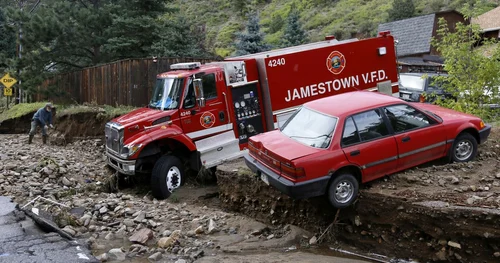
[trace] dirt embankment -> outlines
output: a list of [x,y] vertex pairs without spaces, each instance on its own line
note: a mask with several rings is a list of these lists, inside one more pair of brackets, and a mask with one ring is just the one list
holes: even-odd
[[[392,175],[363,186],[358,200],[353,207],[340,211],[338,220],[332,229],[326,235],[326,243],[330,245],[348,244],[365,251],[403,259],[414,259],[424,262],[434,261],[461,262],[500,262],[500,147],[498,143],[500,136],[500,130],[494,130],[488,142],[480,147],[478,158],[473,162],[462,164],[444,164],[437,162]],[[242,161],[238,161],[218,168],[219,196],[223,207],[228,210],[237,211],[272,225],[295,224],[319,235],[333,222],[336,212],[323,197],[304,200],[294,200],[262,182],[246,169]]]

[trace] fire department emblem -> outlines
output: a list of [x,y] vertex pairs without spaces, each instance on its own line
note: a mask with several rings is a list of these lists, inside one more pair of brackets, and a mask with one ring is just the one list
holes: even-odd
[[331,52],[326,61],[327,67],[329,71],[336,75],[340,74],[342,72],[346,65],[346,60],[343,54],[338,51],[335,51]]
[[210,112],[206,112],[201,115],[200,120],[201,125],[205,128],[209,128],[213,126],[215,122],[215,115]]

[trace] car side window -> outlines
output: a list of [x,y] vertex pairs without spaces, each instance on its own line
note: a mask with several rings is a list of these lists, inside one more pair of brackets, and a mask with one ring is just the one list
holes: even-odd
[[193,83],[190,79],[190,82],[184,98],[184,102],[183,106],[185,109],[189,109],[192,108],[196,106],[196,98],[193,85]]
[[421,112],[414,108],[408,105],[396,105],[394,106],[390,106],[385,108],[385,112],[395,133],[399,133],[404,132],[415,129],[420,128],[426,127],[436,123],[436,122]]
[[352,117],[349,117],[345,122],[343,134],[342,139],[342,144],[343,146],[347,146],[358,143],[360,142],[360,138]]
[[388,135],[389,133],[386,123],[385,123],[379,110],[372,110],[354,115],[353,119],[358,131],[361,141],[367,141],[371,140]]
[[202,83],[204,95],[205,99],[208,100],[217,98],[216,80],[215,75],[216,74],[207,74],[202,76]]

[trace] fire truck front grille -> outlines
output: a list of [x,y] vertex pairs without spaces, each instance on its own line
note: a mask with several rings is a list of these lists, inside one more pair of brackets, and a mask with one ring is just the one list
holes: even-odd
[[123,129],[121,129],[119,124],[113,123],[107,123],[105,127],[106,145],[107,149],[113,152],[119,154],[121,151],[122,146],[123,148]]

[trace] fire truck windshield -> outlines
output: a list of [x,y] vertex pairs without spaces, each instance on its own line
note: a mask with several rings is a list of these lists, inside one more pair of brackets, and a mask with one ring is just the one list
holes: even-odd
[[315,148],[327,148],[330,143],[332,135],[337,123],[337,118],[314,111],[305,107],[302,107],[285,123],[281,129],[281,132],[291,138],[297,141]]
[[162,110],[167,110],[176,109],[179,105],[180,95],[182,88],[183,79],[173,78],[165,78],[161,79],[157,79],[155,88],[153,94],[152,98],[149,105],[150,108],[154,108]]

